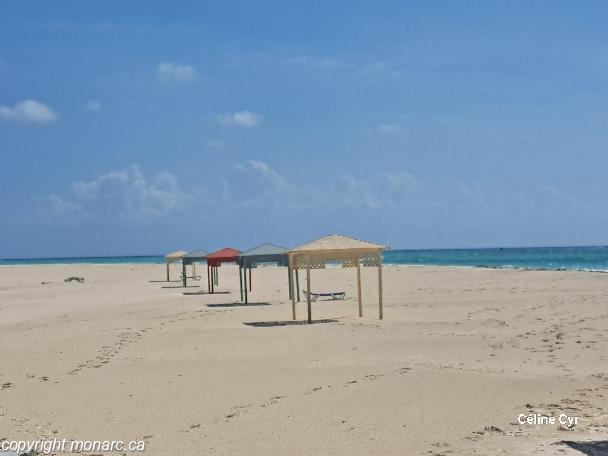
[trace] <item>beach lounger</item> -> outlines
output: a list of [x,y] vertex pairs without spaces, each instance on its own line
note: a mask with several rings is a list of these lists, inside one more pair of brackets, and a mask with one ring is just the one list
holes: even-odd
[[[200,281],[202,276],[201,275],[197,275],[195,276],[186,276],[187,279],[190,279]],[[180,274],[180,279],[184,280],[183,279],[183,274]]]
[[[315,293],[311,292],[310,297],[311,301],[315,301],[320,297],[328,297],[332,299],[333,300],[341,300],[345,298],[345,292],[335,292]],[[304,296],[306,296],[308,291],[304,290],[303,289]]]

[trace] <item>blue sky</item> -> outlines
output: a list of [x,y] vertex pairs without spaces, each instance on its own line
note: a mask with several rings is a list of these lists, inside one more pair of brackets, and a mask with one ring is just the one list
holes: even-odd
[[608,94],[608,33],[605,26],[608,8],[604,2],[547,1],[295,2],[39,2],[5,1],[0,22],[0,257],[155,254],[177,249],[247,248],[265,241],[291,246],[330,232],[387,243],[396,248],[607,244]]

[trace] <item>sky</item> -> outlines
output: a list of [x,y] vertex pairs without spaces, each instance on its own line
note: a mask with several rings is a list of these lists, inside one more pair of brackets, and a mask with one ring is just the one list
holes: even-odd
[[178,249],[250,248],[266,241],[290,247],[326,234],[343,234],[406,249],[608,244],[608,30],[608,4],[601,1],[364,1],[302,2],[172,1],[36,2],[5,0],[0,23],[0,258],[163,254]]

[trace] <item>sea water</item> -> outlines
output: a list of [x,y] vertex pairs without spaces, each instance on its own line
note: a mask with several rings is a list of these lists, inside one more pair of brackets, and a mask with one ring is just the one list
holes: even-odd
[[[608,247],[604,246],[588,247],[543,247],[509,248],[451,249],[407,250],[389,250],[384,253],[384,263],[390,265],[424,265],[447,266],[461,266],[495,268],[510,268],[548,270],[572,270],[608,272]],[[0,265],[78,264],[159,264],[164,263],[164,257],[159,254],[149,256],[87,257],[63,258],[8,259],[0,260]]]

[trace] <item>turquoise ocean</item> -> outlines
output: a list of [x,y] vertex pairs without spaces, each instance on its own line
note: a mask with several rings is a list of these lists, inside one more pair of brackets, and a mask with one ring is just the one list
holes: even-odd
[[[608,247],[604,246],[588,247],[552,247],[506,248],[459,249],[415,250],[389,250],[384,253],[384,260],[385,264],[404,265],[468,266],[473,267],[498,268],[511,268],[541,270],[572,270],[608,272]],[[0,265],[69,264],[159,264],[164,262],[164,257],[160,255],[156,256],[96,257],[60,258],[10,259],[0,259]]]

